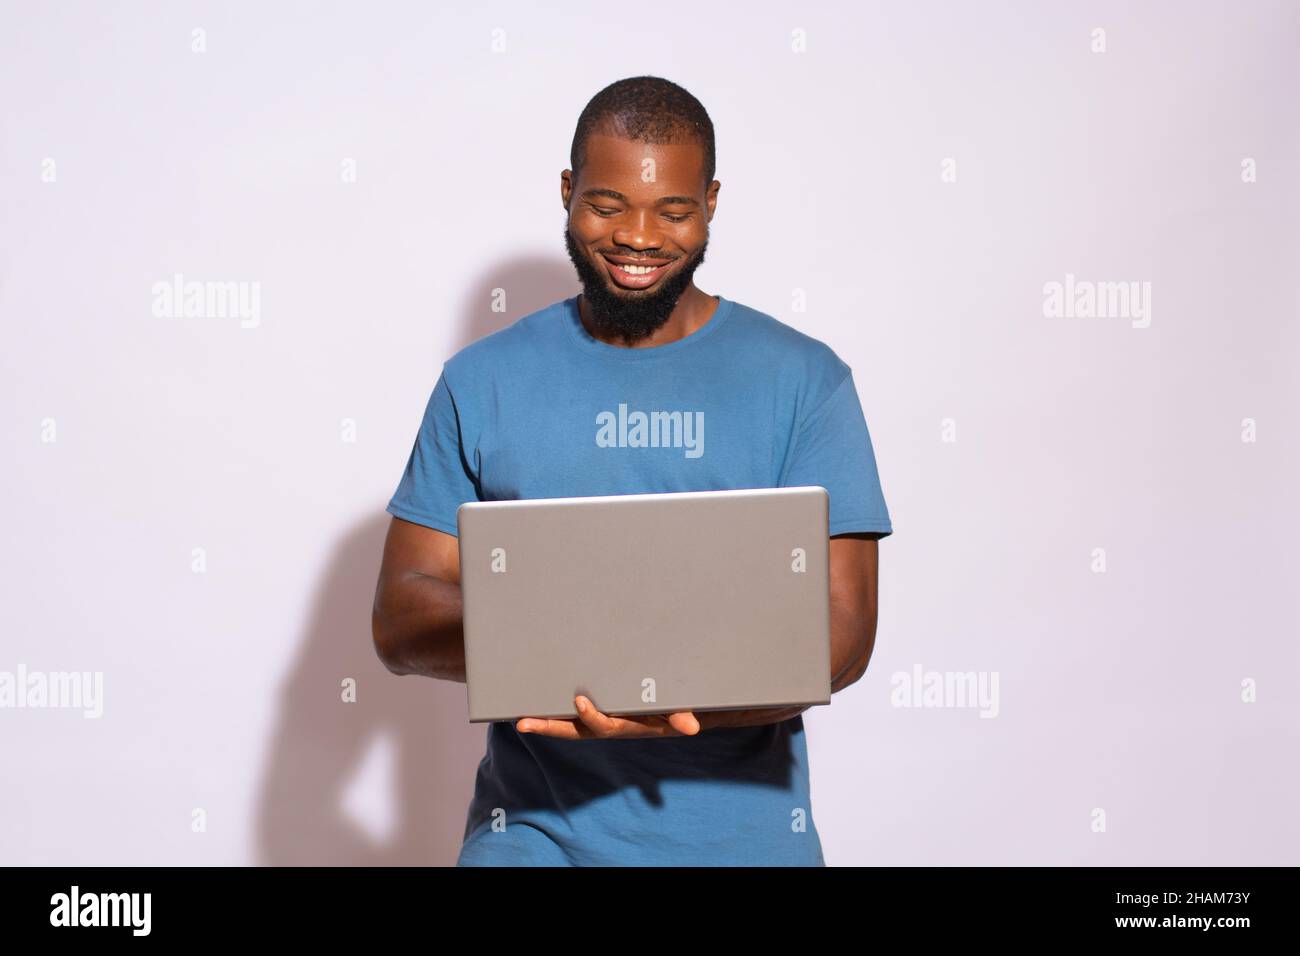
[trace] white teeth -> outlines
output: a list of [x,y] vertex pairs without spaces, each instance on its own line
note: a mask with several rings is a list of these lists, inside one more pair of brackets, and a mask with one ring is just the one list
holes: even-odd
[[631,275],[644,275],[653,272],[659,266],[652,266],[620,265],[617,267]]

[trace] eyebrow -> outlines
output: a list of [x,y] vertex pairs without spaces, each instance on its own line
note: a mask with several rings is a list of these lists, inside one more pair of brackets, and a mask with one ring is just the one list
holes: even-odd
[[[582,198],[603,197],[630,204],[626,196],[614,190],[605,188],[594,188],[586,191],[582,194]],[[685,205],[700,206],[699,201],[689,196],[664,196],[655,201],[654,206],[671,205]]]

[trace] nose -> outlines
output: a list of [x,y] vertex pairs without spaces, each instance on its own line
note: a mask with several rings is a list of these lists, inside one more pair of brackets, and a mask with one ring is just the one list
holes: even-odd
[[612,238],[616,244],[638,250],[657,248],[662,244],[662,238],[654,224],[653,212],[646,210],[640,210],[629,213],[615,230]]

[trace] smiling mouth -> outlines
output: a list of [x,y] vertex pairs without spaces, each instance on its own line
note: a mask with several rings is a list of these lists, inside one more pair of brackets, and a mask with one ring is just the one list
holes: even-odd
[[647,259],[643,263],[629,257],[617,257],[621,262],[602,254],[602,259],[606,262],[607,268],[614,282],[622,287],[634,289],[644,288],[654,283],[671,264],[673,260],[661,260]]

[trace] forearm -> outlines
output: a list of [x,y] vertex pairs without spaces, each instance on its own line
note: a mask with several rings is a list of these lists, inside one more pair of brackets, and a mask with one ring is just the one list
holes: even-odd
[[413,674],[462,683],[466,682],[461,590],[458,584],[411,572],[395,582],[381,582],[373,609],[372,628],[376,652],[389,670],[397,674]]
[[854,608],[862,606],[851,600],[837,600],[833,593],[831,603],[831,692],[837,693],[859,680],[865,674],[874,646],[876,627],[875,607],[870,605],[865,615]]

